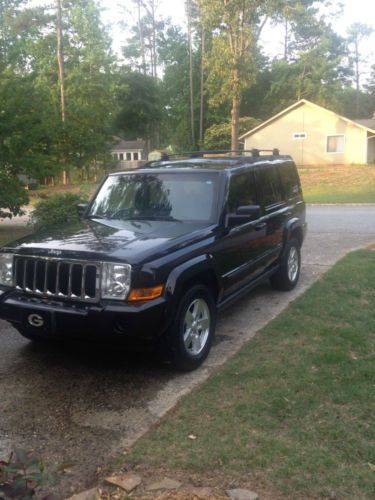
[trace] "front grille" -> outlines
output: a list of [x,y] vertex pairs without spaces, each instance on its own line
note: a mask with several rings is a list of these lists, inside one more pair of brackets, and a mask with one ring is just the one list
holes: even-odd
[[14,280],[16,288],[27,293],[50,297],[91,302],[99,301],[100,281],[100,276],[101,268],[100,263],[89,263],[72,260],[62,260],[53,258],[37,258],[16,256],[14,263]]

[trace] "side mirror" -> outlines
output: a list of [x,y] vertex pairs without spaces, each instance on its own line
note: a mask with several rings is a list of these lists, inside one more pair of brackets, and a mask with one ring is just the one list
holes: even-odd
[[77,213],[79,218],[82,218],[86,211],[88,206],[88,204],[87,204],[82,203],[78,204],[76,208],[77,208]]
[[236,211],[236,215],[241,216],[248,216],[251,220],[255,220],[259,218],[261,214],[261,209],[260,205],[247,205],[243,206],[239,206]]
[[260,218],[261,214],[261,205],[245,205],[238,207],[235,214],[228,214],[227,219],[227,226],[232,227],[247,223]]

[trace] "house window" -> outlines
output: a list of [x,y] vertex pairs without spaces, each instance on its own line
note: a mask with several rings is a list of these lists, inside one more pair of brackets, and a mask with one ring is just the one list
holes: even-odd
[[344,152],[345,142],[345,136],[343,135],[330,135],[332,136],[327,136],[327,145],[326,152],[331,153],[342,153]]
[[119,156],[120,161],[123,161],[124,159],[124,154],[122,153],[120,153]]
[[138,160],[138,152],[134,152],[136,153],[133,153],[133,158],[135,161]]
[[292,138],[293,136],[293,140],[306,140],[307,138],[307,133],[305,132],[295,132],[297,133],[293,133]]
[[131,160],[131,153],[126,153],[126,160],[129,161]]

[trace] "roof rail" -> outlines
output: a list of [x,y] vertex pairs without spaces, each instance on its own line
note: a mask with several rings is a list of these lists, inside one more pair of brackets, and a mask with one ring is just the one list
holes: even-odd
[[261,153],[270,153],[274,156],[279,156],[280,154],[279,149],[276,148],[272,149],[258,149],[254,148],[249,150],[202,150],[190,152],[179,153],[168,155],[170,154],[163,153],[159,161],[166,161],[170,160],[174,158],[184,157],[191,158],[200,158],[206,155],[215,155],[235,153],[241,154],[246,153],[251,153],[255,157],[260,156]]

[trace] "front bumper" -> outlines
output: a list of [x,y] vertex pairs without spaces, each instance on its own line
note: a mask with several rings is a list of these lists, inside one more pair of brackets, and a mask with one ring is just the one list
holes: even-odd
[[96,340],[104,340],[121,339],[139,343],[153,342],[164,330],[165,320],[166,301],[163,297],[147,302],[131,304],[110,302],[98,304],[74,303],[45,299],[29,296],[21,292],[0,290],[0,318],[9,322],[17,328],[21,328],[41,337],[80,338]]

